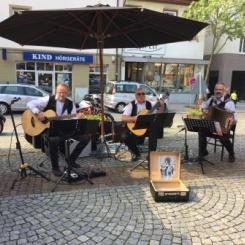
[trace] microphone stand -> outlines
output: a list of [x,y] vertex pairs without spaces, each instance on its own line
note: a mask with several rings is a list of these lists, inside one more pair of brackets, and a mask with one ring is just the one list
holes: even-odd
[[[50,179],[48,178],[43,174],[34,168],[32,167],[27,163],[25,163],[22,152],[21,146],[18,135],[14,118],[11,107],[11,105],[20,100],[22,98],[18,97],[20,98],[14,98],[11,102],[9,106],[8,104],[8,109],[10,113],[11,118],[14,130],[16,139],[16,147],[19,151],[19,153],[21,161],[20,169],[20,174],[21,178],[27,177],[27,169],[31,170],[32,171],[36,174],[49,181]],[[15,179],[12,184],[11,189],[13,189],[13,187],[17,179]]]

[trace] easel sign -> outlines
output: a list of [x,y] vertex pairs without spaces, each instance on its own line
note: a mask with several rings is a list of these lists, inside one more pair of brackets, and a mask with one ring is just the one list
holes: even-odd
[[162,151],[158,152],[150,152],[150,186],[151,192],[155,201],[157,202],[172,201],[172,202],[187,201],[189,200],[189,190],[183,183],[180,179],[180,168],[181,156],[179,152],[167,152]]

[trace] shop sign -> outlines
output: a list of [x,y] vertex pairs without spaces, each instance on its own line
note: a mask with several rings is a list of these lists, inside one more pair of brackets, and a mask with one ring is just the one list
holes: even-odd
[[23,52],[23,60],[26,61],[33,61],[52,62],[73,63],[79,63],[88,64],[92,64],[93,62],[93,56],[91,55],[80,55],[68,54],[54,53],[50,53],[32,52]]
[[126,55],[133,55],[148,56],[146,55],[155,56],[157,57],[165,55],[166,51],[166,45],[154,45],[156,46],[151,46],[139,48],[125,48],[123,52],[125,56]]

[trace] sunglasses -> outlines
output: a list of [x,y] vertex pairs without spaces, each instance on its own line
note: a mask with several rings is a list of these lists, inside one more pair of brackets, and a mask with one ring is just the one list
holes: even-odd
[[141,95],[144,96],[146,94],[144,93],[136,93],[136,95],[141,96]]

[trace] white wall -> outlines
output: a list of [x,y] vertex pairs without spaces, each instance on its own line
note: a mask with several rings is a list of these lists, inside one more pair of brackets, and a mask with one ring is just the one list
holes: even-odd
[[[158,57],[169,58],[192,59],[203,59],[204,51],[204,44],[205,30],[203,30],[197,35],[197,39],[192,41],[181,42],[155,46],[155,51],[145,50],[139,49],[132,49],[132,51],[129,49],[123,49],[123,55],[128,56],[145,56]],[[168,4],[156,2],[148,2],[132,0],[128,0],[125,2],[129,5],[142,6],[149,9],[156,11],[163,12],[163,10],[177,11],[177,15],[181,17],[183,13],[187,6],[183,6],[174,4]]]
[[[240,39],[236,39],[232,41],[227,41],[226,45],[223,47],[219,53],[231,53],[236,54],[240,53],[239,51]],[[205,55],[209,55],[211,53],[212,43],[212,37],[208,31],[207,34],[205,38],[205,47],[204,51]],[[225,39],[226,38],[222,38],[220,42],[219,48],[221,45],[221,43],[223,43]]]

